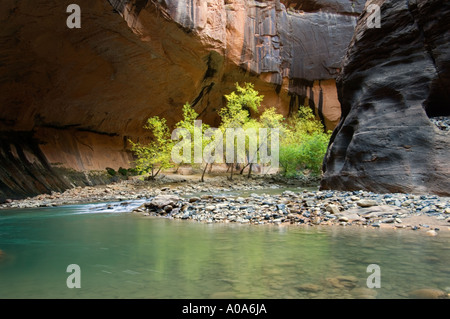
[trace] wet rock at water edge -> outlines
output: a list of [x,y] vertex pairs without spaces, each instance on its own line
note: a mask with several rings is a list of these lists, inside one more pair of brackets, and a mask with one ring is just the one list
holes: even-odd
[[282,193],[282,197],[283,196],[295,197],[297,195],[292,191],[285,191]]
[[312,223],[315,225],[319,225],[321,222],[322,221],[320,217],[317,216],[312,219]]
[[439,234],[434,230],[428,230],[427,232],[426,230],[426,235],[432,237],[436,236]]
[[359,214],[353,212],[355,211],[343,211],[345,212],[341,212],[338,216],[339,216],[339,220],[342,221],[346,222],[351,221],[349,222],[355,221],[359,221],[363,219],[359,216]]
[[353,289],[352,289],[350,293],[356,298],[359,299],[375,299],[378,293],[376,289],[372,289],[363,287],[357,287]]
[[146,203],[146,206],[151,208],[155,207],[156,208],[162,208],[166,206],[171,205],[175,206],[181,199],[179,196],[175,195],[157,195],[148,203]]
[[323,290],[323,287],[316,284],[311,283],[307,283],[296,287],[298,289],[296,290],[307,292],[317,292]]
[[422,288],[424,289],[420,289],[414,290],[409,292],[409,296],[412,298],[417,299],[449,299],[449,297],[447,293],[446,292],[439,289],[433,288]]
[[191,215],[189,212],[184,213],[181,217],[181,219],[189,219]]
[[335,288],[341,288],[339,289],[346,288],[351,289],[356,287],[358,282],[357,278],[353,276],[336,276],[338,277],[328,278],[326,280],[328,284]]

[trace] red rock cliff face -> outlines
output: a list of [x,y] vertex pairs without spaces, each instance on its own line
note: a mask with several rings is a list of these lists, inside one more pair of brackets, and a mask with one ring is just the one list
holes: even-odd
[[[233,91],[235,82],[253,82],[258,90],[265,95],[264,107],[275,106],[286,116],[296,111],[300,104],[310,105],[330,130],[335,127],[340,117],[340,105],[337,98],[335,78],[356,24],[358,12],[362,11],[364,1],[255,1],[241,0],[229,1],[163,0],[159,1],[83,0],[75,1],[81,8],[81,29],[68,29],[66,7],[74,1],[38,0],[4,0],[0,9],[0,40],[2,44],[0,52],[0,130],[3,134],[2,159],[20,163],[24,168],[31,164],[26,157],[15,156],[12,147],[21,147],[17,137],[27,133],[30,149],[34,151],[43,175],[53,174],[52,167],[64,167],[81,171],[128,167],[131,159],[127,139],[145,140],[147,132],[142,128],[147,118],[154,115],[166,117],[171,125],[180,119],[182,105],[187,101],[193,104],[203,119],[213,125],[218,125],[217,110],[224,106],[223,95]],[[3,189],[12,189],[24,179],[4,167],[2,171]],[[35,193],[51,189],[52,181],[44,187],[34,187],[35,181],[23,188],[23,193]]]
[[[340,69],[340,63],[356,24],[356,18],[363,6],[364,2],[338,1],[259,1],[207,1],[167,0],[140,7],[121,1],[109,1],[119,11],[132,29],[144,41],[150,41],[158,32],[149,27],[154,18],[154,14],[147,14],[155,10],[169,21],[174,22],[187,33],[192,35],[189,39],[201,44],[210,54],[203,59],[208,63],[197,63],[196,68],[201,68],[203,77],[196,77],[195,90],[190,93],[197,107],[207,119],[217,119],[216,110],[222,106],[222,95],[234,89],[234,82],[248,80],[256,83],[257,88],[265,95],[265,106],[275,106],[286,115],[292,114],[302,104],[307,104],[316,109],[316,113],[330,130],[336,126],[340,116],[340,105],[337,98],[334,79]],[[287,11],[284,3],[289,6]]]

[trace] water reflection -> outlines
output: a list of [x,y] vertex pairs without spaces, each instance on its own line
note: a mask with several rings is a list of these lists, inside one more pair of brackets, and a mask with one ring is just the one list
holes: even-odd
[[[9,258],[0,260],[0,298],[407,298],[409,291],[422,288],[450,289],[450,270],[449,237],[443,233],[436,237],[428,237],[412,231],[332,227],[264,226],[232,224],[202,224],[193,222],[143,217],[113,209],[111,213],[100,213],[95,205],[76,205],[66,207],[4,212],[0,216],[0,248]],[[68,289],[66,267],[74,263],[81,266],[82,289]],[[381,289],[368,289],[366,284],[368,264],[378,264],[381,270]]]

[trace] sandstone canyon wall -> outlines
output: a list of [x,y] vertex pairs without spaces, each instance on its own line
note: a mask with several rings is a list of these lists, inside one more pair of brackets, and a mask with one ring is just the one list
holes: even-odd
[[[265,97],[264,106],[275,106],[286,116],[295,112],[300,104],[309,104],[329,129],[333,129],[341,117],[335,82],[341,62],[356,25],[357,17],[364,7],[364,1],[334,0],[263,1],[241,0],[176,0],[147,1],[143,0],[32,0],[3,0],[0,9],[0,62],[0,139],[0,200],[62,189],[78,184],[96,183],[83,173],[79,179],[70,178],[60,171],[69,169],[81,172],[129,166],[131,158],[127,139],[146,141],[147,133],[142,127],[148,117],[156,115],[165,117],[171,125],[180,119],[182,105],[187,101],[194,105],[203,120],[213,125],[218,125],[217,110],[224,106],[223,95],[234,90],[234,82],[252,82]],[[81,7],[81,29],[70,29],[66,27],[67,5],[75,3]]]
[[433,116],[450,116],[450,2],[442,0],[414,0],[407,1],[381,0],[372,2],[381,6],[381,29],[370,29],[366,27],[367,13],[362,14],[344,62],[343,70],[338,79],[338,92],[342,107],[342,118],[333,135],[324,164],[325,172],[321,187],[325,189],[340,189],[351,190],[366,189],[379,192],[396,192],[429,193],[450,196],[450,132],[439,128],[430,121]]

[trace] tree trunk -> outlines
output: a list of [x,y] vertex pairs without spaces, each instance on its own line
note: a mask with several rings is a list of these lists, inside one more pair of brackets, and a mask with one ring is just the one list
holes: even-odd
[[250,178],[252,170],[253,163],[250,163],[250,165],[248,175],[247,177]]
[[240,174],[241,175],[243,175],[243,173],[246,167],[249,166],[250,163],[248,163],[241,169]]
[[151,170],[151,174],[148,178],[148,180],[154,180],[154,168],[152,165]]
[[159,168],[155,174],[153,176],[153,170],[152,168],[152,173],[153,177],[152,175],[152,179],[155,179],[158,174],[161,170],[161,167],[159,167]]
[[[204,176],[208,166],[208,164],[207,162],[203,170],[201,178],[201,182],[204,182]],[[210,165],[212,165],[211,163]]]

